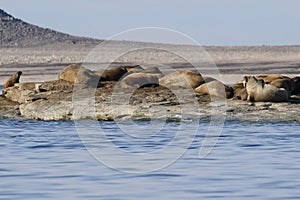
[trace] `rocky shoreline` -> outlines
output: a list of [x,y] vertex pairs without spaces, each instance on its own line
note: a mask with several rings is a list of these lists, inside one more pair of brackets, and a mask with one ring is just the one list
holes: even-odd
[[0,98],[0,118],[17,119],[50,120],[94,120],[105,121],[120,120],[125,121],[130,120],[145,121],[156,120],[175,121],[198,120],[202,121],[219,120],[260,123],[264,123],[291,122],[300,123],[299,107],[300,101],[300,95],[293,95],[288,102],[272,103],[274,102],[255,102],[251,103],[234,98],[226,99],[215,99],[208,95],[191,93],[183,93],[186,91],[181,89],[176,92],[176,89],[171,90],[163,86],[155,86],[139,88],[132,92],[125,89],[119,91],[115,89],[117,83],[114,81],[109,81],[101,82],[101,87],[84,88],[76,89],[77,86],[70,82],[63,80],[53,80],[55,81],[39,82],[17,83],[15,85],[4,90],[4,94]]

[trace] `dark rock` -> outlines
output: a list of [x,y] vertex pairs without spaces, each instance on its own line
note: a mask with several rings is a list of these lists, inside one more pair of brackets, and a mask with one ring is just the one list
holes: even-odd
[[[21,104],[27,103],[35,101],[39,99],[55,99],[59,100],[67,98],[70,96],[73,88],[72,84],[69,83],[65,81],[58,80],[56,81],[43,82],[39,82],[31,83],[33,82],[15,84],[15,86],[4,89],[4,91],[3,96],[7,99],[11,101],[17,102]],[[59,96],[63,93],[64,94],[63,96]]]

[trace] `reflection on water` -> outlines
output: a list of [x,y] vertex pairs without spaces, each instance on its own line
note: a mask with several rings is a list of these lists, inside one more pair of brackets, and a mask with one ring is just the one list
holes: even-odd
[[[176,162],[170,166],[154,173],[142,174],[126,174],[109,168],[95,160],[87,151],[78,136],[73,122],[65,121],[53,122],[5,120],[0,120],[0,148],[1,152],[0,169],[0,199],[7,199],[158,199],[273,199],[300,199],[300,181],[299,177],[300,167],[300,124],[242,124],[230,123],[226,124],[215,148],[206,159],[198,159],[199,148],[203,139],[201,128],[205,129],[207,124],[201,125],[198,134],[186,153]],[[105,122],[100,125],[108,133],[111,141],[129,151],[154,151],[164,146],[170,139],[170,135],[162,133],[159,140],[148,141],[148,139],[140,140],[136,143],[124,141],[124,136],[114,122]],[[87,133],[92,137],[90,141],[98,148],[102,142],[94,139],[98,133]],[[179,125],[179,123],[168,123],[165,127],[171,129]],[[146,122],[140,122],[140,126],[147,126]]]

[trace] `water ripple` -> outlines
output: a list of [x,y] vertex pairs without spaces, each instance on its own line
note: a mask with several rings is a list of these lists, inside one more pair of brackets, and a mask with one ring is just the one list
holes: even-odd
[[[199,158],[199,149],[202,144],[208,124],[200,124],[202,130],[196,136],[193,143],[185,154],[172,165],[155,173],[143,174],[124,174],[116,170],[109,168],[94,158],[87,152],[76,131],[75,122],[61,121],[51,121],[47,122],[26,120],[0,120],[1,135],[0,152],[0,199],[122,199],[126,200],[135,199],[264,199],[299,199],[300,195],[299,189],[300,185],[299,173],[300,153],[299,147],[300,139],[300,125],[291,123],[274,124],[254,124],[229,122],[225,124],[220,138],[211,153],[205,158]],[[105,131],[112,143],[125,151],[144,153],[162,148],[173,138],[174,134],[180,123],[167,123],[163,132],[159,135],[139,140],[128,137],[123,134],[114,122],[98,122]],[[105,148],[103,141],[99,140],[98,133],[94,133],[87,130],[86,134],[90,136],[89,142],[93,148]],[[147,126],[147,122],[140,122],[140,126]]]

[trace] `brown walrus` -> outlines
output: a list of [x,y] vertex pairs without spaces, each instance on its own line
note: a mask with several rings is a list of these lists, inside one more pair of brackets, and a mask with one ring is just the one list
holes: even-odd
[[138,72],[144,69],[139,65],[135,65],[133,66],[122,66],[114,68],[107,69],[103,71],[96,72],[96,74],[100,75],[101,77],[101,81],[118,81],[125,75],[129,72],[134,73],[134,72]]
[[278,88],[283,88],[287,90],[289,94],[289,96],[292,92],[294,88],[294,84],[292,79],[286,76],[285,76],[278,74],[271,74],[267,75],[260,75],[256,77],[260,80],[263,80],[265,83],[273,85],[277,87]]
[[255,101],[270,102],[281,102],[288,101],[289,96],[287,91],[283,88],[278,88],[272,85],[268,84],[266,84],[263,80],[259,80],[254,76],[245,76],[243,80],[244,87],[246,88],[248,94],[247,101],[251,102]]
[[259,75],[258,74],[257,79],[261,79],[264,80],[265,83],[270,83],[275,80],[280,79],[290,79],[289,77],[279,74],[269,74],[267,75]]
[[143,70],[145,69],[143,68],[139,65],[134,65],[132,66],[123,66],[123,68],[125,68],[128,73],[137,73],[142,71]]
[[217,81],[215,78],[207,76],[203,76],[204,82],[207,83],[213,81]]
[[289,97],[294,89],[294,85],[293,80],[289,79],[276,79],[269,83],[269,84],[273,85],[278,88],[282,88],[286,89],[289,95]]
[[248,94],[246,88],[244,86],[243,81],[238,81],[240,82],[237,82],[234,84],[232,86],[234,93],[233,99],[239,99],[244,101],[247,100]]
[[166,87],[170,87],[184,88],[190,88],[190,87],[194,89],[205,82],[203,78],[199,73],[187,70],[183,71],[176,71],[166,75],[159,79],[159,84]]
[[77,75],[78,72],[81,67],[80,65],[76,64],[72,64],[70,65],[69,65],[63,68],[61,72],[59,73],[58,78],[59,80],[63,80],[71,83],[75,83]]
[[60,81],[61,80],[69,82],[73,84],[76,83],[76,85],[84,88],[85,87],[100,87],[101,85],[99,81],[100,77],[94,73],[94,72],[79,65],[75,64],[71,64],[63,68],[58,77]]
[[10,77],[3,85],[2,89],[3,89],[14,86],[14,84],[19,83],[20,77],[22,74],[22,73],[23,72],[19,71],[17,72]]
[[220,98],[232,98],[233,96],[233,89],[219,81],[215,80],[207,79],[211,81],[202,84],[195,89],[194,92],[204,94]]
[[119,84],[121,88],[136,88],[143,87],[156,86],[159,84],[159,80],[157,75],[145,73],[134,73],[127,75],[127,76],[120,80]]

